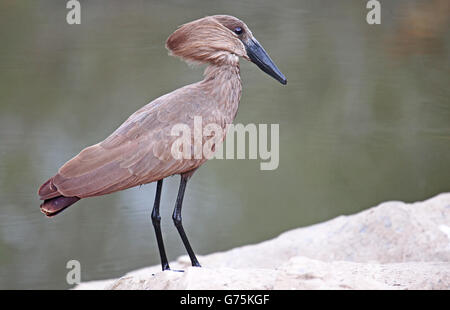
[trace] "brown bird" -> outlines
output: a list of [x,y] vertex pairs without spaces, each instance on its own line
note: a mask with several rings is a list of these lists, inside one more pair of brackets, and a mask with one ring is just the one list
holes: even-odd
[[108,194],[136,186],[157,181],[157,190],[151,217],[157,240],[163,270],[169,269],[161,233],[159,208],[163,179],[176,174],[182,175],[173,216],[173,220],[189,255],[193,266],[200,266],[187,238],[182,225],[181,211],[183,198],[187,182],[197,168],[208,159],[204,157],[175,159],[171,151],[172,145],[178,137],[171,134],[172,127],[177,124],[185,124],[192,129],[194,116],[201,116],[203,124],[216,124],[223,128],[235,119],[241,95],[241,84],[239,64],[239,56],[254,63],[265,72],[283,84],[288,82],[253,35],[245,23],[235,17],[224,15],[206,17],[183,25],[167,38],[166,46],[170,53],[188,62],[207,64],[203,81],[185,86],[158,98],[146,105],[130,116],[121,126],[102,142],[86,148],[60,168],[57,174],[45,182],[39,189],[38,194],[43,202],[39,208],[46,215],[51,217],[83,198]]

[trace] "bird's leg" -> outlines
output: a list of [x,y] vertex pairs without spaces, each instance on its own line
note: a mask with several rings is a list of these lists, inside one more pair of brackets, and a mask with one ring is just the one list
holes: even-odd
[[182,221],[181,212],[183,199],[187,182],[190,176],[191,175],[181,175],[181,180],[180,184],[177,198],[176,203],[172,217],[175,225],[179,233],[190,258],[192,266],[201,267],[188,240],[182,225]]
[[154,204],[152,212],[151,217],[155,232],[159,251],[161,260],[162,270],[170,270],[168,261],[166,255],[162,237],[161,229],[160,224],[161,219],[160,215],[159,210],[163,180],[162,179],[157,182],[157,187]]

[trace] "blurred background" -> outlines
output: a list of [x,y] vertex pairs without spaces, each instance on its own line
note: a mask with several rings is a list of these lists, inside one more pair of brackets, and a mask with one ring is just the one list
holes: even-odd
[[[381,1],[381,25],[367,25],[366,1],[356,0],[328,1],[311,0],[243,1],[141,1],[97,0],[81,1],[81,25],[67,25],[65,0],[32,1],[0,0],[0,289],[63,289],[71,287],[66,283],[66,262],[73,259],[81,261],[81,281],[118,277],[131,270],[159,263],[159,256],[150,216],[156,185],[151,184],[106,196],[82,200],[55,218],[49,219],[40,213],[37,189],[64,163],[85,147],[103,140],[137,109],[161,95],[202,78],[203,67],[191,67],[167,54],[164,44],[167,37],[181,24],[207,15],[231,14],[245,21],[289,81],[285,88],[246,60],[241,61],[243,93],[236,123],[280,123],[280,162],[277,171],[260,171],[260,160],[212,160],[199,169],[188,185],[183,210],[184,225],[194,249],[202,255],[272,238],[287,230],[316,223],[366,209],[386,200],[418,201],[450,190],[450,13],[448,0],[415,1],[411,0]],[[171,219],[180,177],[171,177],[165,182],[161,205],[163,234],[170,261],[186,253]]]

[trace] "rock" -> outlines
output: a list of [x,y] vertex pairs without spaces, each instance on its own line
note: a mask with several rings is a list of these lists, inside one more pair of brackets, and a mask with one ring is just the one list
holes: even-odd
[[188,267],[190,263],[187,256],[180,257],[177,262],[170,263],[172,268],[185,270],[185,272],[167,271],[161,273],[159,265],[134,271],[117,280],[111,280],[82,283],[75,289],[273,289],[450,289],[450,193],[444,193],[426,201],[409,204],[395,201],[385,203],[351,216],[341,216],[326,222],[286,232],[271,240],[201,257],[203,268]]

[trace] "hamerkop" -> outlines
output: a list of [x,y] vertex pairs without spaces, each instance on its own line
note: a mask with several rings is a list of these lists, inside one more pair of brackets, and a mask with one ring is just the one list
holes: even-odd
[[176,174],[182,175],[173,216],[173,220],[189,255],[193,266],[200,266],[187,238],[182,225],[181,209],[187,182],[197,168],[208,159],[203,156],[199,158],[187,158],[177,159],[172,156],[171,146],[178,137],[171,134],[171,128],[176,124],[185,124],[193,128],[192,120],[195,115],[201,117],[204,124],[214,123],[224,128],[234,120],[238,109],[242,88],[240,76],[239,56],[254,63],[262,70],[283,84],[288,82],[260,44],[253,36],[247,25],[235,17],[224,15],[217,15],[207,17],[182,25],[167,39],[166,46],[170,53],[188,62],[207,64],[202,81],[180,88],[149,103],[130,116],[121,126],[102,142],[86,148],[60,168],[57,174],[45,182],[38,191],[42,203],[40,209],[46,215],[51,217],[83,198],[108,194],[136,186],[157,181],[157,190],[151,217],[157,240],[163,270],[169,270],[169,265],[165,252],[161,233],[159,208],[163,179]]

